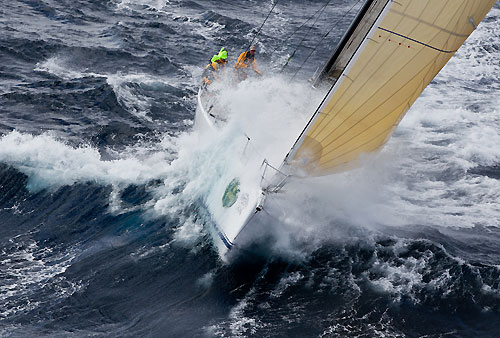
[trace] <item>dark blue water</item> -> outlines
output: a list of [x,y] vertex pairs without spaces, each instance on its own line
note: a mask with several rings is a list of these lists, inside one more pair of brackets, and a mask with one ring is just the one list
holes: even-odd
[[[190,178],[175,159],[189,151],[181,140],[191,131],[196,105],[196,94],[203,65],[224,45],[232,59],[250,43],[273,3],[266,1],[124,1],[38,1],[18,0],[0,5],[0,192],[0,336],[11,337],[384,337],[496,337],[500,335],[500,170],[498,100],[500,47],[499,28],[500,6],[496,5],[479,29],[423,95],[388,145],[392,167],[390,179],[385,176],[382,196],[392,196],[370,203],[360,197],[372,194],[371,175],[357,192],[339,196],[336,203],[340,221],[323,217],[316,221],[322,224],[305,237],[292,230],[284,251],[274,238],[264,238],[256,244],[252,254],[242,255],[231,264],[222,264],[206,228],[207,214],[191,194]],[[354,0],[332,1],[314,27],[306,26],[283,44],[284,40],[326,2],[320,1],[278,3],[257,40],[259,64],[266,74],[277,74],[297,46],[303,41],[283,75],[305,82],[325,59],[360,5]],[[305,60],[319,42],[321,47]],[[366,212],[352,212],[352,205]]]

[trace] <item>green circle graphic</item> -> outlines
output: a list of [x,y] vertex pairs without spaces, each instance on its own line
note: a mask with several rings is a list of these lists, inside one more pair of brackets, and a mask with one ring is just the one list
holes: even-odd
[[236,178],[234,178],[228,185],[225,190],[224,194],[222,198],[222,203],[223,207],[228,208],[232,206],[236,201],[238,197],[238,193],[240,192],[239,187],[240,181]]

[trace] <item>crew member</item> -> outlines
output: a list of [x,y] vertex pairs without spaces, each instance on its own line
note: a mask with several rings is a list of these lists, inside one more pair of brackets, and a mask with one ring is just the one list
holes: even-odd
[[222,47],[218,54],[216,54],[212,57],[211,61],[205,68],[203,75],[203,86],[205,87],[217,79],[217,75],[224,67],[227,61],[228,52]]
[[255,57],[256,49],[256,45],[251,45],[248,51],[241,53],[234,67],[234,69],[237,74],[239,80],[242,81],[246,79],[248,75],[246,71],[250,66],[255,73],[261,76],[262,74],[257,65]]

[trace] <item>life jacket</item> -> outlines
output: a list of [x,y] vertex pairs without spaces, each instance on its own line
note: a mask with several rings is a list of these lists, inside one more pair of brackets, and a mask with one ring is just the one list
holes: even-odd
[[258,69],[256,60],[254,55],[251,54],[250,51],[246,51],[241,53],[234,67],[235,70],[239,70],[241,69],[248,68],[250,65],[252,68],[257,74],[262,75],[262,72]]
[[212,81],[217,79],[217,72],[224,67],[225,64],[220,64],[216,62],[213,61],[207,65],[204,70],[203,75],[203,84],[206,85],[210,84]]
[[244,52],[242,52],[238,58],[238,59],[234,67],[234,69],[243,68],[247,68],[250,64],[255,62],[256,64],[255,57],[254,55],[253,55],[248,51]]
[[208,64],[205,68],[205,70],[208,70],[217,71],[218,67],[218,66],[217,62],[212,62]]

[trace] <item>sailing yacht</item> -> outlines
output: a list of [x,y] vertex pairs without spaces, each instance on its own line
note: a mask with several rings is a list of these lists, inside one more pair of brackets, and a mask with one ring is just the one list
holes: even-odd
[[[258,225],[267,224],[273,216],[267,208],[273,195],[279,193],[293,176],[310,177],[331,175],[357,166],[361,155],[377,151],[385,144],[405,114],[426,87],[476,28],[493,6],[497,0],[367,0],[325,64],[314,79],[314,86],[328,86],[328,90],[322,101],[312,115],[279,165],[273,165],[263,157],[259,175],[253,184],[237,173],[212,192],[215,196],[207,206],[213,220],[216,242],[223,260],[227,259],[227,253],[245,237],[245,233]],[[204,91],[200,89],[194,128],[201,130],[216,130],[222,122]]]

